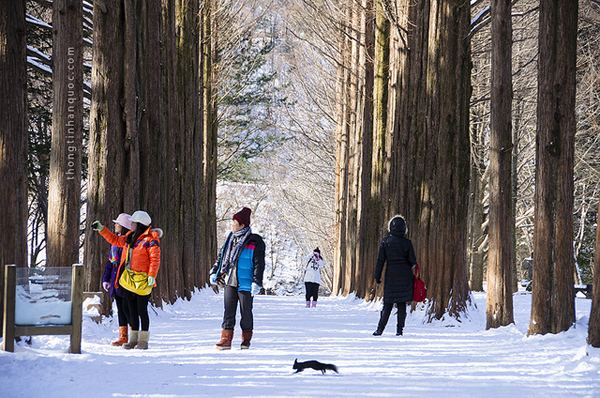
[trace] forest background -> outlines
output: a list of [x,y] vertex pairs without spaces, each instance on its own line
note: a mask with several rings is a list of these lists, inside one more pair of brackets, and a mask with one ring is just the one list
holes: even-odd
[[[190,296],[194,288],[206,286],[208,270],[233,213],[243,204],[256,209],[268,199],[270,214],[278,233],[295,239],[300,254],[319,246],[331,261],[324,286],[334,294],[352,294],[371,299],[382,294],[371,278],[378,242],[385,233],[386,221],[397,212],[405,213],[429,290],[430,317],[459,316],[469,304],[469,290],[482,290],[484,278],[490,287],[490,247],[500,241],[512,248],[500,277],[505,290],[515,291],[524,276],[521,264],[543,262],[532,255],[535,246],[537,149],[540,112],[540,45],[546,37],[555,46],[576,49],[572,112],[574,116],[572,174],[572,224],[569,230],[572,262],[566,265],[568,286],[593,283],[599,193],[597,160],[600,88],[600,2],[591,0],[564,3],[568,11],[576,11],[572,46],[546,34],[539,22],[548,13],[554,16],[550,25],[555,32],[567,25],[545,1],[412,2],[394,1],[290,1],[236,0],[146,2],[133,0],[95,1],[2,1],[0,33],[4,39],[2,96],[3,142],[15,145],[2,151],[2,230],[18,230],[16,234],[2,234],[0,261],[25,266],[62,266],[83,261],[86,266],[86,291],[100,291],[101,269],[90,264],[105,264],[105,249],[86,225],[97,218],[108,224],[120,211],[149,210],[156,225],[164,229],[161,283],[152,295],[155,305]],[[490,205],[496,204],[493,112],[494,48],[504,48],[495,41],[493,18],[512,23],[505,38],[511,52],[504,63],[510,77],[509,140],[501,152],[509,154],[507,229],[513,233],[490,239]],[[573,324],[568,309],[573,298],[558,294],[566,312],[567,325]],[[538,292],[553,292],[552,282],[539,279]],[[553,325],[544,331],[559,331],[565,327]],[[434,157],[451,148],[448,158]],[[508,314],[506,298],[500,307]]]

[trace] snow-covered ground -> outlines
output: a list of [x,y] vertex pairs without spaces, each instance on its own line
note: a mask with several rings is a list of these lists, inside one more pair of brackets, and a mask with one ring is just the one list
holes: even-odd
[[[190,301],[181,300],[162,309],[151,310],[150,342],[148,350],[126,350],[108,345],[117,335],[116,319],[105,319],[102,324],[96,324],[86,315],[83,326],[82,354],[68,354],[68,336],[34,336],[32,344],[17,343],[14,353],[0,351],[0,397],[169,397],[178,398],[201,397],[558,397],[600,397],[600,350],[587,346],[586,337],[591,301],[580,297],[576,299],[577,326],[559,335],[526,336],[532,296],[524,292],[514,296],[516,325],[485,331],[485,293],[474,293],[477,308],[470,310],[469,319],[460,323],[452,320],[424,324],[424,308],[408,314],[405,336],[396,337],[394,314],[382,337],[371,336],[379,317],[380,303],[368,303],[352,297],[327,297],[320,299],[317,309],[305,309],[303,296],[258,296],[255,300],[255,333],[250,350],[239,350],[240,330],[236,330],[234,350],[218,352],[213,345],[219,340],[223,297],[205,289],[196,293]],[[300,361],[315,359],[338,366],[339,374],[328,372],[324,375],[310,369],[295,375],[291,367],[296,357]]]

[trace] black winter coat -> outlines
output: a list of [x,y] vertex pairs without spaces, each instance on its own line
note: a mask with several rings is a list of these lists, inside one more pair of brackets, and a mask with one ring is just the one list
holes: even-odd
[[412,301],[413,297],[413,276],[412,267],[417,264],[415,252],[411,241],[404,237],[404,230],[398,230],[392,229],[389,236],[383,239],[381,243],[375,273],[375,280],[380,282],[384,265],[387,261],[385,276],[384,293],[384,303],[403,303]]

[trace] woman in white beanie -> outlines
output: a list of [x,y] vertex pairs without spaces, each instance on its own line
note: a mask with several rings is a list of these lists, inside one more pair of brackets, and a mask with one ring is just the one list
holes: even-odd
[[[98,220],[93,223],[92,228],[97,231],[111,244],[124,248],[118,272],[120,276],[126,269],[147,274],[147,285],[151,287],[155,286],[156,278],[160,264],[160,245],[159,240],[163,233],[161,229],[151,229],[151,217],[144,211],[138,210],[131,215],[131,230],[126,236],[117,236],[104,227]],[[142,295],[132,290],[128,286],[122,285],[127,291],[125,297],[129,311],[129,321],[132,329],[129,338],[129,342],[122,346],[127,349],[135,348],[142,349],[147,349],[149,336],[149,319],[147,309],[150,293]]]

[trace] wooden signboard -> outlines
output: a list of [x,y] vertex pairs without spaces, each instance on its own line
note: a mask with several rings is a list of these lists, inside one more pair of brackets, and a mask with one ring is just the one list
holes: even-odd
[[[80,353],[81,351],[83,283],[83,264],[73,264],[72,270],[70,290],[71,296],[71,314],[70,324],[65,324],[55,325],[51,324],[43,325],[28,325],[16,324],[17,276],[17,267],[13,264],[5,266],[4,314],[3,327],[3,350],[11,352],[14,352],[14,340],[16,336],[49,335],[70,335],[70,353]],[[35,302],[28,305],[36,306]]]

